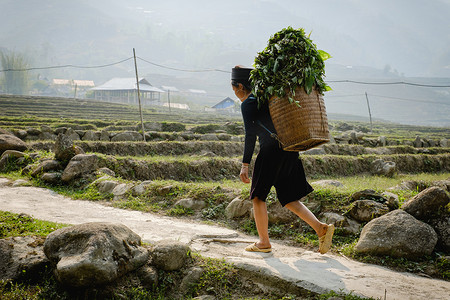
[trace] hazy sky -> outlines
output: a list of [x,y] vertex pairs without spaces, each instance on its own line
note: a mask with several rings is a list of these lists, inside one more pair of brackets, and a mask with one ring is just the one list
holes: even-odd
[[[236,64],[252,65],[256,53],[264,49],[270,36],[285,27],[304,28],[318,47],[330,53],[332,57],[326,64],[327,80],[346,79],[411,79],[411,77],[450,78],[450,0],[237,0],[82,0],[72,1],[50,0],[0,0],[0,50],[16,51],[27,54],[31,66],[79,65],[95,66],[117,62],[130,57],[134,47],[140,59],[139,71],[157,86],[174,85],[181,89],[186,88],[204,89],[217,100],[233,95],[229,86],[229,74],[220,72],[204,73],[174,71],[157,65],[189,70],[210,69],[230,70]],[[403,116],[412,122],[424,122],[416,115],[422,113],[427,101],[450,102],[450,89],[413,89],[405,86],[391,87],[354,86],[334,84],[326,99],[328,107],[335,112],[348,112],[350,107],[357,114],[366,114],[364,92],[412,100],[417,102],[403,102],[392,99],[377,108],[374,102],[373,113],[394,120]],[[131,61],[109,67],[86,69],[69,68],[34,71],[31,76],[42,75],[51,78],[67,78],[93,80],[98,85],[114,77],[134,77],[134,67]],[[437,109],[440,118],[449,124],[449,104]],[[431,120],[437,118],[433,113],[426,117]],[[392,109],[394,103],[401,112]],[[436,79],[430,79],[428,83],[435,83]],[[353,97],[338,98],[349,95]]]
[[[189,1],[177,0],[82,0],[69,2],[57,0],[0,0],[0,47],[18,50],[47,51],[47,55],[55,62],[69,63],[82,61],[81,56],[87,49],[80,51],[79,47],[91,47],[92,55],[108,52],[111,58],[122,58],[121,54],[134,47],[162,63],[171,62],[188,66],[198,66],[223,67],[236,61],[251,64],[257,52],[262,50],[270,36],[284,27],[305,28],[319,48],[327,51],[334,57],[328,63],[356,66],[366,66],[382,69],[388,66],[406,76],[450,76],[450,0],[323,0],[319,1],[301,0],[193,0]],[[175,52],[172,47],[183,48]]]

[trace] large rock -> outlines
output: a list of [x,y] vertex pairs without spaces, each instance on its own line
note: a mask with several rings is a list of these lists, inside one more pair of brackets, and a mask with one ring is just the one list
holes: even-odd
[[0,280],[6,280],[10,279],[15,280],[35,277],[44,269],[48,261],[43,252],[43,246],[44,239],[41,237],[25,236],[27,237],[17,237],[2,239],[0,239]]
[[1,128],[0,129],[0,134],[12,135],[13,133],[5,129]]
[[449,178],[445,180],[440,180],[432,182],[432,186],[436,186],[441,188],[447,191],[448,192],[450,192],[450,178]]
[[[144,122],[144,126],[146,130],[153,131],[162,131],[162,124],[158,122]],[[141,126],[140,124],[136,126],[136,131],[141,130]]]
[[48,173],[43,173],[40,178],[43,181],[52,184],[56,184],[60,182],[61,178],[61,173],[59,172],[46,172]]
[[122,132],[117,134],[111,138],[111,141],[143,141],[143,136],[139,132],[133,131],[125,131],[127,132]]
[[43,173],[45,173],[51,171],[55,171],[60,170],[61,166],[59,161],[55,160],[46,160],[39,163],[39,165],[34,168],[30,175],[33,177],[35,177]]
[[149,254],[147,249],[141,246],[141,238],[127,227],[121,224],[105,223],[87,223],[57,230],[48,235],[44,245],[44,252],[47,257],[55,268],[55,274],[58,281],[65,285],[79,287],[94,286],[109,283],[126,274],[127,273],[139,268],[148,262]]
[[27,135],[28,134],[26,130],[20,129],[16,130],[14,130],[14,135],[19,138],[19,139],[24,140],[26,139]]
[[450,201],[450,199],[446,191],[441,188],[437,187],[431,187],[424,190],[406,202],[401,208],[411,215],[420,220],[426,221],[430,219],[439,212],[439,210],[447,205]]
[[116,188],[115,187],[119,185],[119,182],[112,180],[98,180],[100,181],[96,181],[95,183],[99,191],[99,192],[108,194],[113,192],[112,191]]
[[183,277],[179,288],[181,292],[185,294],[189,293],[192,287],[196,285],[201,278],[204,272],[204,269],[200,267],[192,267],[186,271],[187,275]]
[[11,166],[11,162],[17,165],[17,159],[22,158],[22,160],[25,156],[25,153],[19,151],[13,150],[5,150],[2,155],[1,153],[0,162],[0,172],[10,171],[10,170],[18,168],[17,166]]
[[52,133],[47,131],[43,131],[38,137],[39,140],[56,140],[57,137],[58,136]]
[[351,196],[351,197],[354,201],[359,200],[373,200],[380,203],[385,203],[387,199],[386,199],[380,194],[373,190],[369,189],[365,189],[354,193]]
[[175,204],[175,206],[180,206],[189,209],[196,210],[200,210],[206,207],[206,202],[202,200],[197,200],[190,198],[185,198],[178,200]]
[[68,162],[76,155],[73,140],[66,135],[61,133],[57,136],[55,143],[53,147],[53,151],[55,154],[55,159],[64,163]]
[[228,205],[225,210],[226,216],[229,218],[236,218],[241,217],[249,213],[250,209],[252,208],[252,204],[250,201],[241,199],[242,198],[236,197],[238,198],[233,199]]
[[132,195],[135,196],[141,196],[145,194],[150,186],[152,185],[152,181],[151,180],[147,180],[147,181],[142,182],[137,185],[133,187],[132,191]]
[[36,128],[27,128],[26,131],[27,131],[27,135],[35,136],[39,136],[42,132],[42,131]]
[[[282,206],[279,201],[275,201],[277,202],[271,203],[268,207],[268,218],[269,224],[281,224],[290,223],[295,221],[298,220],[298,216],[294,213],[285,207]],[[252,208],[251,218],[254,218],[254,212]],[[248,203],[251,204],[250,200]]]
[[8,150],[11,150],[24,151],[28,149],[27,144],[17,137],[13,135],[5,134],[0,134],[0,156],[4,151]]
[[381,159],[376,159],[372,164],[372,171],[374,175],[380,175],[388,177],[393,177],[396,172],[396,166],[395,162],[389,161],[385,161]]
[[120,184],[116,185],[112,191],[112,193],[114,196],[113,200],[120,200],[125,198],[130,194],[133,187],[133,185],[129,183],[118,183]]
[[6,152],[5,150],[1,156],[3,159],[3,157],[8,155],[9,156],[15,158],[20,158],[25,156],[25,153],[21,152],[22,151],[12,150],[6,150]]
[[422,191],[427,188],[427,186],[424,182],[418,181],[402,181],[401,184],[398,185],[390,188],[387,190],[396,190],[415,191]]
[[66,132],[65,133],[65,134],[69,139],[74,140],[80,140],[80,136],[76,131],[71,128],[68,128]]
[[387,192],[384,192],[380,195],[387,201],[383,204],[386,204],[389,208],[390,210],[394,210],[399,208],[400,206],[399,198],[396,194],[389,192],[385,191]]
[[99,168],[96,172],[97,177],[98,176],[102,176],[105,175],[111,177],[115,177],[115,172],[108,168],[104,167],[101,168]]
[[313,187],[314,186],[317,186],[322,188],[335,187],[341,187],[345,186],[339,181],[335,180],[320,180],[318,181],[312,182]]
[[360,233],[361,225],[356,221],[341,215],[337,213],[331,212],[324,212],[321,218],[321,221],[328,224],[332,224],[340,228],[343,234],[352,235],[356,235]]
[[96,141],[100,140],[101,134],[100,132],[95,132],[92,130],[87,130],[85,134],[83,136],[82,140],[92,141]]
[[435,248],[438,238],[436,233],[431,226],[414,218],[414,217],[402,210],[395,210],[387,214],[371,221],[365,225],[361,233],[360,238],[354,249],[359,253],[368,253],[378,255],[387,255],[395,257],[405,257],[411,259],[419,258],[425,255],[430,255]]
[[98,157],[94,154],[78,154],[72,158],[67,166],[64,171],[60,179],[65,182],[69,182],[72,180],[94,172],[98,166]]
[[437,246],[441,250],[448,254],[449,252],[450,254],[450,212],[447,211],[440,214],[435,218],[429,221],[429,224],[433,227],[436,232],[438,236],[438,241]]
[[102,130],[100,133],[100,141],[110,141],[110,133],[106,130]]
[[361,222],[367,222],[373,219],[381,216],[389,212],[388,206],[377,202],[372,200],[358,200],[353,202],[347,214],[355,220]]
[[142,286],[147,289],[152,289],[158,285],[159,276],[158,275],[158,271],[155,267],[147,265],[145,265],[141,267],[141,268],[137,270],[136,275],[137,275]]
[[151,254],[152,260],[152,264],[159,269],[167,271],[173,271],[181,269],[187,262],[190,257],[190,249],[188,245],[177,241],[169,240],[164,240],[157,243],[154,248]]
[[200,136],[200,140],[205,141],[217,141],[219,140],[217,135],[215,134],[207,133],[209,134],[204,134]]

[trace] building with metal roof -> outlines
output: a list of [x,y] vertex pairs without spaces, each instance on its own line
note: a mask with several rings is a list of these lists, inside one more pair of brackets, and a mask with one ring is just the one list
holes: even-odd
[[[91,89],[94,93],[94,99],[111,102],[121,102],[133,104],[138,104],[137,91],[137,84],[135,78],[114,78],[97,87]],[[151,85],[145,78],[139,78],[139,85],[140,97],[143,104],[155,101],[159,101],[162,93],[166,92]]]

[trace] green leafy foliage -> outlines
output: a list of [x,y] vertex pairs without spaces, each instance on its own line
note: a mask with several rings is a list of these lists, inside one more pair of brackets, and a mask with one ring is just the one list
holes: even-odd
[[[269,39],[267,47],[263,51],[259,52],[255,60],[255,68],[251,73],[251,81],[253,85],[255,96],[262,102],[267,101],[273,96],[283,97],[288,93],[294,97],[296,87],[303,87],[308,95],[314,88],[322,94],[330,88],[324,83],[325,69],[324,61],[331,56],[323,50],[317,50],[316,46],[309,37],[305,35],[304,29],[294,29],[291,27],[287,27],[276,33]],[[290,103],[294,102],[293,98],[289,97]]]

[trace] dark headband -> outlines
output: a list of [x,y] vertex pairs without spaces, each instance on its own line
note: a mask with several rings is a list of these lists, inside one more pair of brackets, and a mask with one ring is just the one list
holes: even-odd
[[251,68],[232,68],[231,79],[239,82],[248,82],[250,77]]

